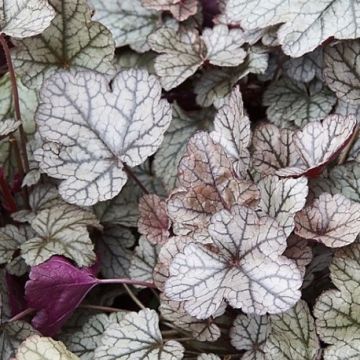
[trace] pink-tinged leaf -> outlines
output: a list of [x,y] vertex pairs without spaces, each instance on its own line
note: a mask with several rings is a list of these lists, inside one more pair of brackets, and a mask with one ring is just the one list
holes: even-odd
[[352,116],[344,117],[337,115],[330,115],[321,122],[312,122],[308,124],[294,135],[293,140],[297,152],[301,159],[300,164],[290,164],[286,167],[277,171],[277,175],[284,177],[298,177],[304,175],[311,177],[318,176],[323,170],[326,164],[336,158],[341,150],[347,145],[353,134],[356,128],[356,118]]
[[360,232],[360,204],[351,201],[339,193],[333,196],[325,192],[309,206],[305,208],[295,216],[295,233],[300,236],[306,239],[311,239],[322,243],[329,247],[341,247],[353,243]]
[[260,214],[251,208],[235,205],[229,210],[224,209],[213,215],[209,227],[209,233],[213,241],[211,246],[192,242],[184,247],[172,260],[169,269],[169,276],[165,284],[165,295],[175,301],[185,301],[185,310],[191,315],[203,320],[214,314],[225,299],[233,308],[240,308],[246,313],[253,313],[261,315],[267,312],[274,313],[282,312],[292,307],[299,299],[301,294],[299,290],[302,282],[302,276],[295,262],[281,255],[286,249],[286,237],[282,228],[275,219]]
[[181,187],[174,190],[170,195],[167,202],[169,216],[174,224],[173,229],[176,235],[187,235],[191,233],[196,233],[206,237],[207,229],[211,215],[220,210],[225,208],[229,209],[233,204],[250,205],[256,203],[259,197],[259,193],[255,185],[250,181],[238,179],[234,174],[232,161],[227,156],[222,146],[214,142],[208,133],[204,132],[198,132],[189,140],[184,157],[181,160],[178,169],[178,182]]
[[39,265],[32,267],[29,276],[30,280],[26,283],[25,292],[26,299],[29,307],[36,309],[37,313],[32,320],[32,325],[43,334],[49,336],[55,335],[91,289],[98,284],[98,280],[94,275],[92,268],[85,268],[79,269],[66,259],[59,256],[53,256],[47,261]]
[[160,11],[167,11],[171,12],[175,19],[181,21],[185,20],[191,16],[196,14],[198,7],[198,0],[141,0],[144,7]]
[[171,225],[167,212],[166,207],[166,202],[164,201],[158,196],[154,194],[149,194],[142,197],[139,202],[139,211],[140,215],[138,223],[138,231],[147,238],[147,240],[154,244],[164,244],[168,239],[170,234],[169,230]]
[[274,125],[270,124],[260,124],[255,130],[253,135],[252,144],[254,150],[252,160],[253,158],[253,167],[260,173],[266,175],[270,175],[275,173],[279,169],[291,166],[299,161],[299,155],[297,154],[295,146],[293,142],[294,131],[287,129],[280,129]]
[[302,238],[292,233],[287,240],[287,248],[283,255],[295,261],[303,277],[305,275],[306,267],[313,259],[312,250],[308,244],[308,240]]

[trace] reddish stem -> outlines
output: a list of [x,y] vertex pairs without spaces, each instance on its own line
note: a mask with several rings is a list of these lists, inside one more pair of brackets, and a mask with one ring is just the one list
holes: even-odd
[[17,84],[16,77],[11,57],[10,50],[5,37],[4,34],[0,34],[0,42],[4,52],[8,68],[12,89],[12,95],[14,103],[15,115],[16,120],[21,122],[19,128],[21,142],[22,156],[24,167],[25,172],[29,172],[29,163],[27,155],[26,144],[26,135],[23,128],[21,120],[20,104]]
[[150,282],[143,281],[134,279],[124,278],[117,278],[113,279],[98,279],[98,283],[101,284],[124,284],[137,285],[150,288],[156,288],[156,286],[154,283]]
[[28,315],[33,314],[31,313],[35,312],[35,309],[31,308],[27,308],[14,316],[7,321],[10,322],[17,321],[22,319]]
[[2,170],[1,168],[0,171],[0,190],[3,195],[4,201],[4,205],[5,209],[11,213],[13,213],[17,211],[17,206],[9,185],[6,179]]
[[131,169],[125,164],[124,165],[124,170],[127,174],[130,177],[134,180],[137,185],[141,188],[144,193],[145,194],[149,194],[149,192],[146,188],[142,183]]

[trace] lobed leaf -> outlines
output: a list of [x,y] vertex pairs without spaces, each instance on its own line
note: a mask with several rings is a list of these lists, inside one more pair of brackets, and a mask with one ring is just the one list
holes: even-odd
[[110,199],[119,193],[126,182],[127,176],[124,170],[124,164],[133,167],[142,163],[157,150],[161,143],[165,132],[171,121],[170,107],[166,101],[161,99],[161,88],[156,78],[143,70],[126,70],[118,74],[112,82],[112,91],[110,91],[107,80],[101,75],[91,72],[59,72],[46,81],[41,92],[41,103],[37,112],[37,121],[40,133],[47,143],[36,153],[42,170],[51,176],[64,180],[59,187],[60,194],[68,202],[80,205],[92,205],[99,201]]
[[59,69],[64,69],[75,68],[83,70],[92,70],[110,77],[114,74],[114,69],[112,64],[115,48],[110,32],[104,26],[97,22],[91,21],[91,9],[89,8],[86,0],[48,0],[57,13],[51,24],[46,30],[39,35],[30,39],[20,40],[15,42],[16,47],[12,55],[15,67],[24,84],[28,87],[39,89],[45,79],[53,74]]
[[144,7],[160,11],[167,11],[171,12],[175,19],[180,20],[178,21],[183,21],[196,14],[198,9],[198,0],[141,0]]

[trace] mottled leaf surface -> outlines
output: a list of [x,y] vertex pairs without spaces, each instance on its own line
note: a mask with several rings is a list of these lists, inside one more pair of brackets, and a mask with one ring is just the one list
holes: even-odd
[[260,216],[252,209],[242,206],[232,206],[231,211],[225,210],[218,211],[212,218],[209,227],[209,232],[216,249],[210,250],[210,248],[200,244],[192,243],[184,247],[183,251],[175,256],[170,266],[170,276],[165,285],[165,294],[171,299],[177,301],[186,301],[185,308],[190,314],[199,318],[206,318],[215,313],[224,297],[233,308],[241,308],[246,313],[254,313],[261,315],[267,312],[274,313],[285,311],[295,304],[300,295],[299,288],[301,284],[300,272],[294,262],[279,255],[286,249],[286,238],[282,229],[275,220],[265,216]]
[[20,40],[15,42],[16,47],[12,56],[18,74],[26,86],[34,88],[40,88],[44,79],[51,75],[58,69],[68,69],[72,67],[84,70],[92,70],[112,77],[114,70],[112,63],[115,47],[110,33],[105,26],[91,20],[91,10],[85,0],[50,0],[49,2],[56,11],[56,15],[51,24],[46,30],[39,35],[30,39]]
[[348,245],[354,242],[360,232],[360,204],[353,202],[340,194],[332,195],[324,193],[310,205],[306,207],[295,216],[295,230],[296,234],[304,238],[318,241],[330,247],[339,247]]
[[101,340],[101,345],[95,351],[95,358],[101,360],[129,360],[134,358],[139,359],[180,360],[183,356],[184,349],[181,344],[176,341],[172,340],[167,341],[163,340],[158,324],[159,320],[157,313],[154,310],[146,309],[136,313],[132,312],[127,314],[120,322],[111,324],[105,331]]
[[167,102],[161,99],[161,88],[156,78],[143,70],[126,70],[118,74],[112,82],[112,90],[110,90],[106,78],[99,74],[91,72],[59,72],[46,82],[41,93],[41,104],[37,112],[37,121],[41,135],[47,142],[37,154],[41,169],[51,176],[64,180],[59,187],[60,194],[68,202],[80,205],[92,205],[100,201],[110,199],[119,193],[127,180],[127,176],[123,168],[124,164],[133,167],[145,161],[147,157],[154,153],[162,142],[163,135],[171,121],[171,110]]

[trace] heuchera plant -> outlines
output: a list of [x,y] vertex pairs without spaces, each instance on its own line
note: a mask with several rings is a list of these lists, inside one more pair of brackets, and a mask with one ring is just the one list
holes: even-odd
[[0,358],[6,360],[182,360],[333,360],[360,359],[360,38],[360,4],[358,0],[4,0],[0,1],[0,235]]

